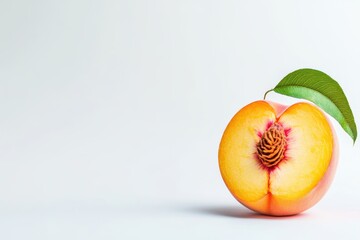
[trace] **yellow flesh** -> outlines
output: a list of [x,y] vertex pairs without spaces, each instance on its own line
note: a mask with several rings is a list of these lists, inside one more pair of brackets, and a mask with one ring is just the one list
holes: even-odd
[[[331,129],[325,117],[320,110],[310,104],[304,103],[295,104],[286,109],[281,116],[276,116],[275,111],[271,105],[264,101],[258,101],[248,105],[239,111],[230,122],[225,131],[219,149],[219,162],[221,173],[226,184],[232,193],[237,199],[248,202],[256,201],[264,197],[269,193],[275,198],[292,200],[301,198],[311,191],[323,177],[329,165],[332,154],[333,142]],[[287,136],[288,144],[288,148],[285,154],[286,158],[272,172],[261,165],[256,158],[256,144],[260,139],[258,132],[262,133],[266,130],[268,123],[276,121],[276,117],[285,129],[290,129]]]
[[324,115],[318,109],[307,103],[299,103],[289,107],[282,115],[278,121],[286,128],[291,128],[288,137],[288,148],[286,154],[287,160],[280,163],[278,169],[271,173],[271,193],[279,198],[290,199],[296,199],[306,194],[314,188],[324,175],[329,165],[331,159],[333,146],[332,133],[331,129]]

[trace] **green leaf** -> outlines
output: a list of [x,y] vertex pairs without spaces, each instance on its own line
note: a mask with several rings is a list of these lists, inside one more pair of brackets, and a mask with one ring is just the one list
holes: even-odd
[[336,81],[326,74],[318,70],[310,69],[299,69],[287,75],[277,84],[275,88],[270,90],[285,95],[297,98],[305,99],[311,101],[337,120],[345,131],[348,133],[355,143],[357,136],[357,129],[353,114],[346,97],[341,87]]

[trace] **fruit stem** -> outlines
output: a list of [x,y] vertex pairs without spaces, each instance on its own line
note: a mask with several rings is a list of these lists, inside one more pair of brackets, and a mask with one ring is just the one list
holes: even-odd
[[265,93],[263,99],[264,100],[265,100],[268,93],[274,90],[275,89],[271,89],[266,92]]

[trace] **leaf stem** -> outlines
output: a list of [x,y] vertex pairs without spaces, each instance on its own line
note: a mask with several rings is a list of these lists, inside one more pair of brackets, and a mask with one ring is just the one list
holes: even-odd
[[275,89],[271,89],[266,92],[265,93],[263,99],[264,100],[265,100],[268,93],[274,90]]

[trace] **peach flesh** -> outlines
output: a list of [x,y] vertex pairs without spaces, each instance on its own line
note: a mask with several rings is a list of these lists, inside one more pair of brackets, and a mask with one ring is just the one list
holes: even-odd
[[[257,167],[262,169],[266,174],[261,173],[257,168],[254,173],[250,171],[254,163],[243,163],[240,160],[232,158],[232,156],[243,157],[246,155],[236,155],[239,148],[233,139],[241,139],[236,132],[242,120],[245,126],[248,122],[244,116],[237,116],[242,110],[232,119],[224,133],[219,150],[219,162],[221,173],[225,183],[232,194],[237,200],[245,206],[257,212],[264,214],[278,216],[292,215],[297,214],[311,207],[321,199],[328,189],[334,177],[338,159],[338,147],[336,134],[330,122],[324,114],[316,107],[311,104],[305,103],[300,103],[294,107],[294,105],[289,107],[269,101],[259,101],[254,103],[250,112],[254,112],[257,107],[267,110],[271,108],[275,117],[272,121],[266,121],[266,128],[256,133],[258,138],[255,143],[257,144],[266,130],[276,122],[282,120],[284,114],[291,115],[293,110],[304,108],[318,115],[321,122],[320,126],[328,127],[331,135],[327,138],[332,144],[330,156],[323,161],[327,165],[322,173],[316,170],[308,169],[312,166],[302,165],[305,169],[295,169],[294,173],[300,172],[306,170],[310,173],[314,172],[314,175],[307,175],[311,178],[317,178],[313,184],[304,191],[296,192],[297,183],[297,179],[286,178],[295,185],[289,188],[294,192],[278,191],[271,192],[276,188],[271,189],[272,185],[278,184],[280,190],[283,183],[277,183],[277,177],[286,169],[286,160],[291,164],[292,159],[287,159],[287,149],[285,149],[284,156],[279,163],[274,166],[268,167],[260,162],[256,152],[256,145],[253,154],[252,161],[257,161]],[[291,143],[291,134],[292,128],[287,126],[284,131],[287,139]],[[244,166],[251,168],[249,172],[243,169]],[[317,144],[316,148],[322,148],[322,145]],[[245,140],[241,144],[248,146]],[[262,193],[257,192],[257,188],[262,190]],[[244,165],[239,167],[236,163],[240,163]],[[256,186],[267,183],[267,186]],[[311,152],[309,148],[302,150]],[[306,181],[299,178],[299,182]],[[255,182],[254,186],[250,185]],[[293,177],[296,178],[296,173]],[[284,165],[285,169],[282,169]],[[291,117],[286,118],[291,119]]]

